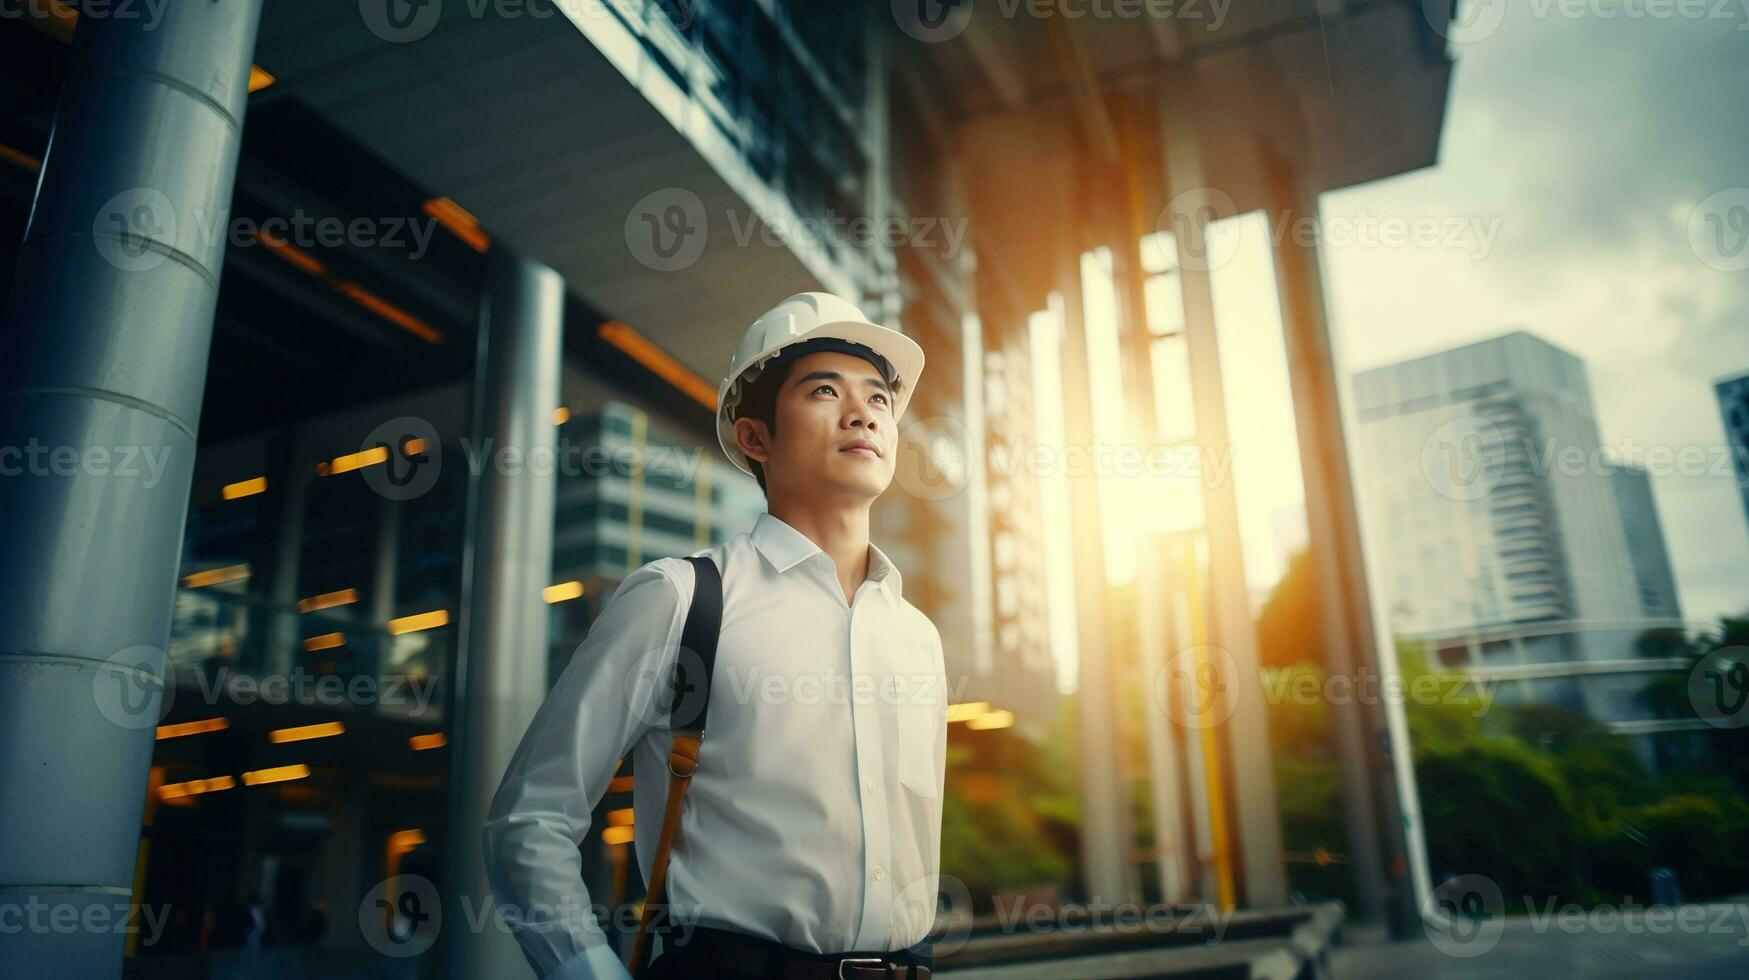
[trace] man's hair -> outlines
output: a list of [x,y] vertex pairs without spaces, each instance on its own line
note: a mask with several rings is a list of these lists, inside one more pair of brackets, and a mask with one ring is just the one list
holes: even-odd
[[[786,359],[771,366],[750,383],[737,416],[763,421],[771,437],[775,440],[777,427],[776,396],[787,379],[795,363],[795,359]],[[748,457],[747,461],[763,494],[769,496],[762,462]]]
[[[734,413],[735,418],[747,418],[763,421],[771,438],[777,437],[777,397],[797,361],[803,356],[818,350],[836,348],[813,341],[805,341],[782,353],[756,377],[750,381],[739,406]],[[868,354],[857,351],[858,355],[870,361],[884,377],[891,378],[892,372],[886,359],[864,347]],[[747,462],[763,494],[769,497],[763,463],[748,457]],[[895,397],[903,382],[893,379],[890,383]]]

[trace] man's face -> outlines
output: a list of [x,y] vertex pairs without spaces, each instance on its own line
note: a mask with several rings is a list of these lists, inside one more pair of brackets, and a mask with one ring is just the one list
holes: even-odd
[[738,421],[736,426],[757,426],[766,453],[748,453],[764,465],[768,489],[793,488],[805,493],[837,491],[873,499],[883,493],[893,478],[896,441],[893,393],[872,363],[858,356],[824,350],[803,356],[793,364],[775,400],[776,438],[772,440],[763,425],[749,420]]

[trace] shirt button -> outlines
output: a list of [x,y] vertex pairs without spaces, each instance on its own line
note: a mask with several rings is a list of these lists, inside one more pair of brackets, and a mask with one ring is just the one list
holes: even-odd
[[878,866],[874,870],[874,878],[878,881],[884,879],[884,870]]
[[877,795],[877,785],[873,780],[867,781],[867,792],[871,795]]

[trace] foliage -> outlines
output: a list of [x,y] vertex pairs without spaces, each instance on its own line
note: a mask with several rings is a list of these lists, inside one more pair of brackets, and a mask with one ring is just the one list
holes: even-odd
[[1258,619],[1259,662],[1263,668],[1286,667],[1320,663],[1321,612],[1316,591],[1316,583],[1307,551],[1301,549],[1290,556],[1287,567],[1260,613]]
[[[1411,697],[1406,707],[1429,859],[1433,875],[1480,874],[1493,878],[1512,901],[1648,899],[1651,871],[1672,868],[1690,901],[1749,889],[1749,730],[1706,729],[1661,736],[1655,744],[1656,770],[1649,770],[1627,740],[1591,718],[1549,705],[1495,703],[1460,673],[1430,671],[1421,648],[1407,643],[1396,651],[1405,691],[1437,691],[1437,696]],[[1328,707],[1322,698],[1270,698],[1269,719],[1284,845],[1290,853],[1347,850]],[[1309,676],[1321,690],[1324,676],[1315,588],[1304,554],[1295,556],[1259,620],[1260,653],[1270,690],[1290,693]],[[1724,619],[1718,632],[1692,636],[1680,629],[1647,630],[1636,644],[1641,657],[1682,658],[1691,665],[1721,646],[1749,646],[1749,619]],[[1673,670],[1649,686],[1644,699],[1652,718],[1692,719],[1687,670]],[[1342,897],[1346,879],[1302,862],[1289,864],[1290,883],[1302,893]]]
[[942,823],[941,872],[965,883],[976,908],[988,908],[992,896],[1040,886],[1066,886],[1075,879],[1075,838],[1080,822],[1078,787],[1072,783],[1074,768],[1063,755],[1074,747],[1072,700],[1067,698],[1056,727],[1039,746],[1007,729],[976,731],[956,728],[951,735]]
[[[1407,710],[1430,861],[1435,875],[1474,873],[1494,878],[1506,896],[1566,900],[1648,898],[1653,868],[1674,869],[1688,899],[1704,899],[1741,889],[1749,879],[1743,844],[1749,840],[1749,809],[1737,784],[1721,772],[1712,753],[1690,754],[1703,769],[1665,769],[1661,777],[1648,771],[1627,741],[1593,719],[1556,707],[1538,704],[1499,705],[1484,713],[1478,698],[1453,704],[1443,697],[1435,704],[1411,702]],[[1421,652],[1408,646],[1398,653],[1407,682],[1427,670]],[[1663,656],[1677,655],[1667,630],[1642,638],[1641,649]],[[1680,717],[1679,706],[1662,683],[1648,697],[1666,699],[1667,717]],[[1715,643],[1704,638],[1685,655],[1697,659]]]

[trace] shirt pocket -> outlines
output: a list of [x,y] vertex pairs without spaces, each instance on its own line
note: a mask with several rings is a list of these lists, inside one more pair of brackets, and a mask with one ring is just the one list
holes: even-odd
[[901,783],[921,797],[933,799],[939,795],[939,781],[936,762],[937,738],[944,720],[945,706],[937,697],[904,704],[900,713],[898,776]]

